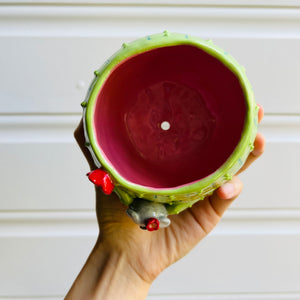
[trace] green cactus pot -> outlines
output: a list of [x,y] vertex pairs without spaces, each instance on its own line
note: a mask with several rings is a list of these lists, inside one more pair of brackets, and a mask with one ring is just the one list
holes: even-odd
[[[169,222],[160,222],[159,218],[165,218],[167,214],[176,214],[209,195],[217,188],[232,177],[243,165],[252,149],[257,129],[258,106],[255,104],[252,89],[243,69],[229,54],[213,44],[210,40],[205,40],[183,34],[165,32],[151,35],[122,46],[99,70],[95,71],[95,77],[89,89],[86,100],[82,103],[86,144],[92,155],[99,170],[89,173],[89,179],[97,185],[101,186],[106,194],[116,192],[122,202],[129,206],[129,215],[143,228],[156,230],[162,223],[168,226]],[[132,210],[138,203],[149,203],[147,216],[132,217]],[[153,203],[162,205],[164,210],[153,208]],[[152,225],[147,227],[150,219]],[[151,219],[158,219],[156,223]]]

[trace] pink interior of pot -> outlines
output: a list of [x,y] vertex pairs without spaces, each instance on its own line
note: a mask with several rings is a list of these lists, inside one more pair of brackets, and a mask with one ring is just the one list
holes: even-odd
[[110,163],[122,177],[131,182],[144,186],[156,188],[173,188],[185,185],[200,180],[216,171],[229,157],[239,142],[245,121],[246,107],[243,91],[237,78],[223,63],[200,49],[190,45],[180,45],[155,49],[129,58],[118,65],[111,73],[99,93],[94,113],[94,128],[99,147]]

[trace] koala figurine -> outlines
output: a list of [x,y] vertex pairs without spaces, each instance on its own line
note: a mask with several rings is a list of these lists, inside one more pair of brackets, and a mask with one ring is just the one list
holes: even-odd
[[132,202],[127,210],[127,213],[130,218],[144,230],[153,231],[169,226],[171,222],[168,216],[167,210],[163,203],[159,203],[151,202],[143,199],[137,198]]

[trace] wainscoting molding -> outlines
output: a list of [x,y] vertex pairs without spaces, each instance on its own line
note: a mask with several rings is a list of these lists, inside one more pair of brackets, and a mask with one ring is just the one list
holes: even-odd
[[[97,237],[98,228],[94,211],[39,211],[3,212],[0,212],[0,238],[15,237],[57,237],[80,236]],[[221,222],[211,234],[212,236],[227,235],[300,235],[300,209],[296,210],[252,210],[230,209],[225,215]]]
[[300,109],[299,93],[300,63],[300,0],[86,0],[14,0],[10,1],[0,0],[0,148],[1,164],[0,235],[0,300],[57,300],[63,298],[83,265],[97,238],[98,230],[94,208],[94,189],[85,176],[88,166],[73,138],[73,132],[80,120],[82,109],[80,105],[84,98],[94,71],[124,43],[149,34],[165,31],[181,32],[212,40],[235,57],[245,67],[257,101],[264,106],[266,115],[259,129],[266,136],[266,153],[241,176],[244,183],[243,191],[213,232],[180,261],[163,272],[151,287],[149,300],[300,300],[300,204],[299,197]]

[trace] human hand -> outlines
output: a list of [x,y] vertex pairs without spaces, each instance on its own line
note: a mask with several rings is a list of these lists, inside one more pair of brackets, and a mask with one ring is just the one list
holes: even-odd
[[[227,209],[242,191],[242,181],[235,175],[232,180],[229,181],[215,191],[212,196],[208,197],[177,215],[168,216],[171,220],[171,225],[164,229],[153,232],[141,230],[126,214],[127,207],[120,202],[116,194],[104,195],[100,189],[96,186],[96,210],[100,233],[96,244],[91,256],[94,264],[98,265],[98,270],[102,269],[103,263],[103,259],[114,263],[114,266],[120,266],[120,257],[122,261],[119,271],[119,275],[128,276],[136,283],[140,283],[141,290],[147,290],[156,277],[166,268],[184,256],[216,226]],[[254,144],[254,149],[250,154],[244,165],[237,175],[247,169],[264,151],[265,141],[263,136],[258,132]],[[88,150],[84,145],[84,138],[82,120],[74,134],[77,141],[89,164],[91,169],[95,169],[96,167]],[[99,284],[98,282],[94,287],[93,293],[99,295],[103,292],[103,283],[101,288],[96,288]],[[264,112],[261,106],[258,115],[259,122],[262,120]],[[141,292],[137,298],[135,298],[131,295],[129,299],[138,299],[146,293]],[[100,270],[97,274],[102,278]],[[109,294],[106,290],[106,300]],[[123,299],[127,299],[124,294],[122,294]]]

